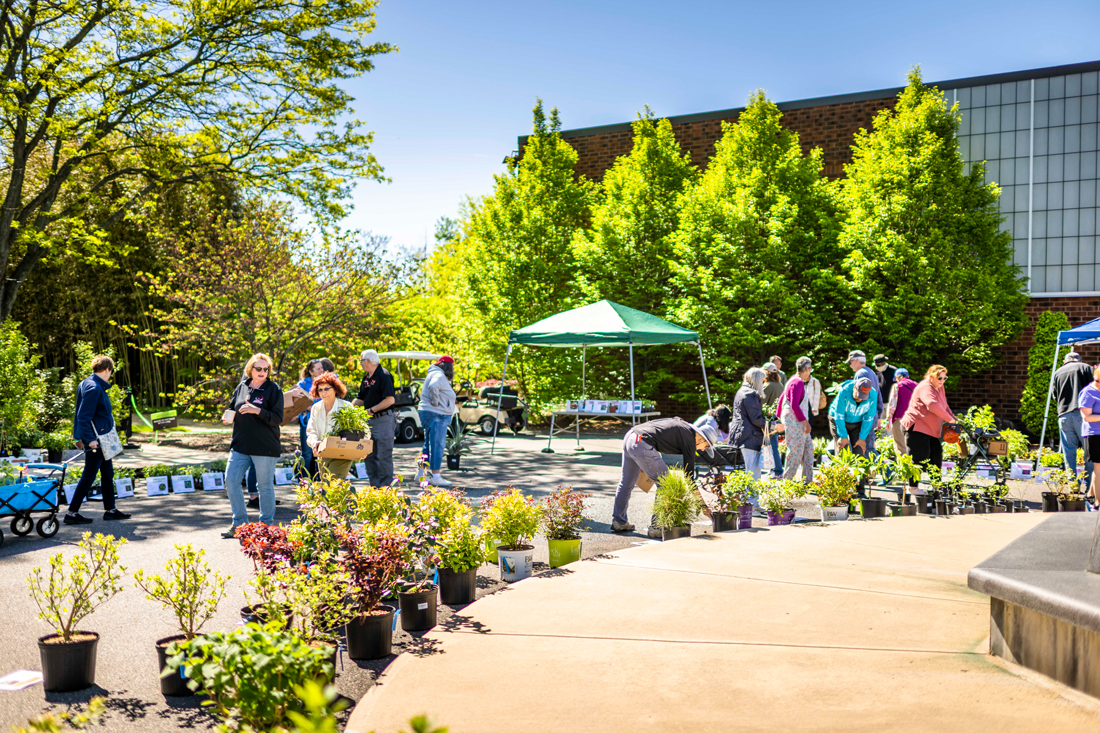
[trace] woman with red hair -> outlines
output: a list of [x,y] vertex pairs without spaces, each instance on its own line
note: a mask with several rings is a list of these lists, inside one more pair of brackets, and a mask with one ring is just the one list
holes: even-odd
[[[334,417],[337,412],[351,404],[343,399],[347,393],[347,388],[335,374],[327,372],[315,378],[309,394],[316,400],[310,411],[306,429],[306,438],[315,455],[319,450],[324,438],[334,432]],[[329,474],[342,479],[346,478],[352,464],[352,460],[321,458],[319,462],[321,474]]]

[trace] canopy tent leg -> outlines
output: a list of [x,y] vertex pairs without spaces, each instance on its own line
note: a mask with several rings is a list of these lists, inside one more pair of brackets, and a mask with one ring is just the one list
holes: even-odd
[[705,362],[701,346],[701,342],[696,342],[699,352],[705,387],[708,401],[708,410],[713,409],[713,407],[709,390],[709,384],[705,367]]
[[1041,465],[1041,456],[1044,445],[1045,437],[1045,433],[1049,412],[1050,401],[1053,390],[1053,382],[1057,364],[1057,360],[1060,348],[1060,344],[1056,343],[1056,349],[1054,353],[1053,361],[1044,414],[1044,420],[1041,434],[1039,447],[1034,468],[1037,474]]
[[498,397],[496,417],[494,421],[494,428],[493,439],[491,447],[491,455],[493,455],[495,450],[495,441],[499,427],[500,407],[503,397],[503,389],[505,382],[506,373],[509,357],[512,350],[512,344],[510,341],[507,346],[506,353],[502,374],[500,387],[498,391]]
[[583,406],[584,402],[587,398],[586,387],[586,344],[582,344],[582,395],[580,404],[578,406],[578,414],[575,418],[574,424],[576,443],[574,451],[582,453],[585,449],[581,446],[579,434],[579,429],[581,421],[579,413],[583,411]]
[[636,425],[636,417],[634,411],[633,404],[635,400],[634,368],[633,351],[633,343],[631,342],[629,346],[630,354],[631,393],[631,409],[632,425]]

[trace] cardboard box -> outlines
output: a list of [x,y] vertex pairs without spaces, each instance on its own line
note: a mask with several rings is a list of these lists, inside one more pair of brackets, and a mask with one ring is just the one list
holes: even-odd
[[373,449],[373,441],[369,439],[354,441],[345,440],[336,436],[328,436],[323,442],[320,450],[314,453],[317,458],[330,458],[334,459],[358,461],[370,455]]
[[987,453],[993,456],[1008,456],[1009,450],[1009,443],[1005,440],[994,439],[990,441]]
[[643,471],[640,470],[636,485],[647,493],[651,490],[654,485],[654,481]]
[[284,413],[281,425],[287,425],[293,421],[304,412],[308,411],[314,403],[313,397],[303,396],[294,397],[287,393],[284,393]]

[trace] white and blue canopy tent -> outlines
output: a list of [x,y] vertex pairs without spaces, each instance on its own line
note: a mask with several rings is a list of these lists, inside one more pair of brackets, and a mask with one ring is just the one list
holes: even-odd
[[1053,392],[1054,373],[1058,368],[1059,353],[1062,346],[1068,346],[1072,349],[1073,345],[1100,343],[1100,318],[1097,318],[1071,329],[1059,332],[1057,338],[1044,414],[1044,419],[1036,465],[1041,457],[1045,439],[1045,433],[1048,420],[1050,403]]

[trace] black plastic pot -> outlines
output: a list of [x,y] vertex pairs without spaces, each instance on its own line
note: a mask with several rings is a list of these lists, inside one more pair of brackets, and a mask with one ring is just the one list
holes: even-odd
[[1068,500],[1063,498],[1058,498],[1059,507],[1059,511],[1070,512],[1081,512],[1086,511],[1085,500],[1083,499]]
[[338,434],[340,438],[351,441],[357,441],[362,440],[365,434],[363,431],[342,430]]
[[44,690],[50,692],[66,692],[80,690],[90,687],[95,683],[96,660],[99,635],[93,632],[83,632],[95,637],[90,639],[65,643],[46,643],[47,640],[57,640],[59,635],[51,634],[38,639],[42,669]]
[[1001,504],[1003,505],[1008,513],[1022,511],[1015,501],[1007,499],[1006,500],[1002,500]]
[[[270,618],[270,614],[263,603],[255,606],[245,606],[240,609],[240,613],[242,620],[246,623],[256,623],[263,626]],[[284,628],[288,628],[292,625],[293,619],[293,614],[289,613],[285,613],[286,622]],[[280,609],[280,615],[284,614]]]
[[1059,511],[1058,495],[1053,492],[1042,492],[1042,512],[1054,512]]
[[691,528],[689,524],[685,526],[667,528],[662,528],[662,541],[666,541],[681,538],[690,537],[691,533]]
[[988,505],[983,501],[979,501],[974,503],[973,507],[976,514],[983,514],[988,513]]
[[439,588],[440,602],[446,605],[463,605],[471,603],[476,599],[476,586],[477,568],[473,567],[466,571],[459,572],[446,568],[439,568]]
[[892,517],[916,516],[917,505],[909,504],[905,504],[894,502],[889,502],[887,506]]
[[926,495],[919,495],[915,496],[917,511],[921,514],[932,514],[934,511],[934,506],[932,498]]
[[381,658],[390,655],[392,646],[393,621],[395,610],[392,606],[380,605],[378,610],[385,612],[374,615],[356,617],[345,626],[348,655],[352,660],[365,660]]
[[713,532],[719,532],[732,531],[738,529],[739,512],[712,512]]
[[408,593],[398,592],[401,626],[406,631],[420,631],[427,630],[436,625],[438,597],[438,588],[433,585],[432,589]]
[[447,466],[449,470],[459,470],[460,466],[460,455],[452,455],[448,454],[446,457],[447,462]]
[[868,498],[860,499],[861,513],[864,518],[881,518],[887,516],[887,504],[886,499],[870,497]]
[[[190,696],[194,694],[187,686],[187,680],[183,675],[183,668],[179,667],[173,674],[160,677],[160,683],[161,693],[166,696],[175,696],[179,697]],[[185,639],[185,635],[176,635],[156,640],[155,646],[158,662],[158,674],[164,673],[168,656],[168,647],[173,642]]]
[[1001,504],[994,504],[988,508],[989,513],[1005,513],[1008,511],[1007,507]]
[[937,516],[949,516],[953,513],[954,507],[954,503],[946,500],[936,500],[935,502],[936,512]]

